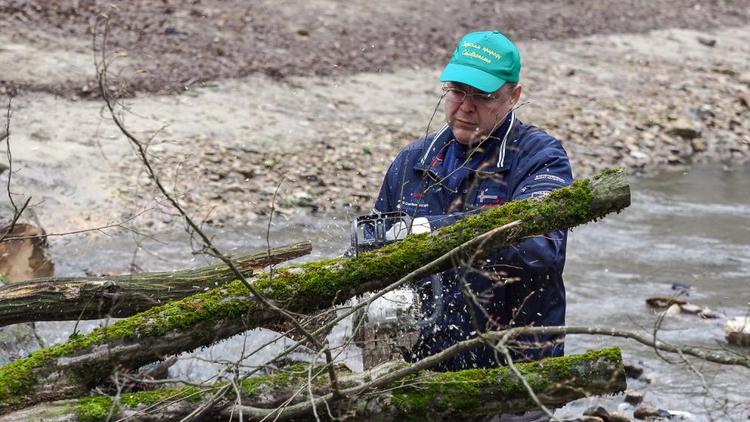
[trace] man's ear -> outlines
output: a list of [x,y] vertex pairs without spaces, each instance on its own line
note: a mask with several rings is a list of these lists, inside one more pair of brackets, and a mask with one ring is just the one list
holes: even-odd
[[521,94],[523,89],[523,85],[519,83],[514,86],[510,96],[513,106],[517,104],[520,99]]

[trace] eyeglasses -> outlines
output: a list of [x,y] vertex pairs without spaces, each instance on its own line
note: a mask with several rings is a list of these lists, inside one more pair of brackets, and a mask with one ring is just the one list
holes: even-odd
[[444,86],[443,89],[445,101],[456,103],[462,103],[467,97],[474,105],[488,104],[499,99],[500,97],[491,94],[473,91],[474,92],[468,92],[454,87]]

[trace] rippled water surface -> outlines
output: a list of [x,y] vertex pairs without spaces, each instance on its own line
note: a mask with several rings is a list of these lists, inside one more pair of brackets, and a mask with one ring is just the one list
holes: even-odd
[[[725,347],[723,328],[726,317],[746,315],[750,306],[750,167],[726,171],[718,167],[696,167],[684,172],[664,174],[654,178],[632,180],[632,206],[621,213],[575,229],[570,235],[565,277],[568,297],[567,324],[603,326],[646,333],[653,333],[657,313],[645,305],[645,299],[652,296],[675,294],[673,283],[691,286],[686,301],[709,308],[724,316],[718,319],[701,319],[693,315],[681,315],[665,318],[657,333],[665,341],[710,347]],[[568,336],[566,353],[575,353],[611,345],[621,345],[626,363],[642,367],[651,382],[629,380],[629,388],[645,392],[646,400],[663,409],[689,412],[698,420],[746,420],[750,412],[750,369],[727,367],[691,360],[690,366],[674,355],[658,356],[653,350],[632,341],[604,337]],[[118,235],[85,241],[73,238],[54,241],[52,250],[59,275],[83,275],[85,270],[96,272],[125,272],[133,261],[147,271],[168,270],[206,264],[205,258],[192,255],[182,232],[159,236],[164,243],[144,241],[140,250],[131,235]],[[306,260],[340,255],[349,243],[349,215],[334,218],[306,217],[276,218],[269,235],[274,246],[301,240],[312,240],[316,251]],[[266,246],[266,227],[264,222],[258,226],[227,229],[215,233],[220,244],[234,254]],[[273,338],[273,333],[260,330],[224,342],[204,352],[199,356],[231,360],[239,356],[244,341],[246,351]],[[619,407],[626,414],[633,410],[622,404],[622,397],[583,399],[558,411],[559,416],[578,416],[584,407],[601,403],[613,411]],[[216,368],[198,359],[185,359],[175,368],[174,375],[202,378],[214,372]],[[72,327],[71,323],[39,323],[43,337],[51,341],[62,341]],[[248,363],[257,365],[284,347],[277,344]],[[83,323],[84,328],[94,327],[98,322]]]
[[[741,316],[748,312],[750,297],[750,168],[728,172],[716,167],[701,167],[680,173],[664,174],[655,178],[632,181],[632,206],[618,215],[575,229],[570,236],[566,269],[568,304],[567,321],[569,325],[608,326],[651,334],[655,328],[656,312],[646,306],[645,299],[654,296],[668,296],[677,293],[671,288],[674,283],[692,286],[686,299],[691,304],[708,307],[726,317]],[[577,336],[568,338],[568,351],[574,352],[611,344],[621,345],[626,362],[642,367],[652,382],[630,381],[630,387],[646,392],[645,399],[664,409],[688,411],[706,419],[725,420],[744,420],[750,412],[750,369],[726,367],[691,360],[694,371],[676,355],[664,355],[660,358],[650,349],[630,341]],[[665,341],[711,347],[725,347],[723,327],[726,319],[701,319],[692,314],[667,317],[659,327],[658,337]]]

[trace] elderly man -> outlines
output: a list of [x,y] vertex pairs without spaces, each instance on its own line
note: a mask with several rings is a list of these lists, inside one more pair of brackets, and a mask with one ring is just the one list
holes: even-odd
[[[464,35],[441,76],[446,124],[438,131],[409,145],[399,153],[386,174],[375,208],[379,212],[400,210],[429,223],[431,230],[448,225],[463,217],[509,201],[541,196],[572,183],[570,163],[560,142],[538,128],[522,123],[514,112],[523,88],[519,81],[521,62],[517,47],[500,32],[477,32]],[[478,332],[521,326],[563,325],[565,316],[565,294],[562,277],[565,259],[566,231],[557,231],[543,236],[531,238],[515,246],[492,252],[490,257],[422,281],[418,287],[422,300],[422,312],[430,323],[421,326],[419,338],[409,358],[418,359],[437,353],[458,342],[473,337]],[[524,337],[518,340],[513,350],[516,359],[536,359],[564,354],[561,339]],[[441,366],[447,370],[496,366],[504,363],[504,358],[491,347],[483,347],[460,354]]]

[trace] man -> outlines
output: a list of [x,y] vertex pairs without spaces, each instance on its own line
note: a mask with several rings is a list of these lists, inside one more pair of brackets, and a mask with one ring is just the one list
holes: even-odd
[[[521,62],[517,47],[499,32],[478,32],[464,35],[439,80],[445,83],[443,99],[446,124],[438,131],[409,145],[399,153],[386,174],[375,208],[379,212],[402,210],[413,217],[424,217],[433,230],[452,223],[463,217],[509,201],[544,196],[552,190],[569,185],[572,180],[570,163],[560,143],[545,132],[520,122],[514,112],[523,88],[519,81]],[[531,238],[515,246],[493,252],[488,259],[473,263],[470,268],[459,267],[421,282],[418,289],[422,299],[422,310],[429,323],[422,326],[419,338],[409,358],[418,359],[437,353],[458,342],[472,337],[478,332],[516,326],[565,325],[565,296],[562,275],[565,258],[566,231],[558,231],[542,236]],[[536,359],[564,354],[561,339],[524,337],[514,349],[514,359]],[[447,370],[495,366],[504,363],[504,358],[491,347],[483,347],[460,354],[441,366]],[[462,285],[470,287],[463,294]]]

